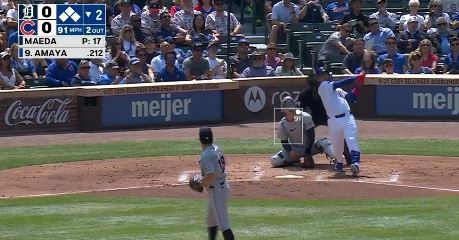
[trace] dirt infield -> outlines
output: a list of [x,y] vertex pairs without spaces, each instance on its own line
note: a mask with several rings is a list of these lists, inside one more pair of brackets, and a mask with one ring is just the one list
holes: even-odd
[[[315,157],[318,164],[317,170],[306,170],[295,166],[284,169],[272,168],[266,156],[254,155],[230,155],[228,159],[233,198],[255,199],[370,199],[449,195],[459,195],[459,177],[458,158],[420,157],[363,155],[362,175],[358,180],[344,175],[338,176],[331,172],[329,162],[322,156]],[[206,195],[191,192],[185,182],[187,172],[197,170],[197,156],[188,156],[184,157],[171,157],[107,160],[45,165],[5,170],[0,172],[0,192],[2,198],[47,194],[56,194],[80,192],[94,192],[107,195],[126,195],[154,197],[201,198]],[[288,175],[294,175],[296,179],[281,179]]]
[[[459,195],[459,158],[365,155],[362,158],[362,177],[357,180],[349,177],[338,177],[329,171],[330,166],[324,156],[315,157],[319,167],[314,170],[306,170],[296,167],[285,169],[275,169],[270,167],[268,156],[252,155],[230,155],[229,171],[233,197],[251,199],[270,198],[294,199],[359,198],[368,199],[447,195]],[[156,197],[200,198],[204,195],[191,192],[183,182],[186,178],[180,179],[180,173],[197,170],[196,156],[168,157],[94,161],[47,165],[11,169],[0,171],[0,198],[4,198],[37,195],[95,192],[99,194]],[[46,144],[104,142],[117,141],[136,141],[166,139],[196,139],[197,127],[155,130],[84,133],[48,134],[41,135],[0,137],[0,146],[42,145]],[[459,123],[449,122],[399,122],[359,121],[360,138],[406,138],[459,139],[458,127]],[[216,137],[235,138],[267,138],[273,136],[273,123],[253,123],[230,126],[214,126],[214,130]],[[317,136],[326,136],[326,128],[319,126]],[[296,179],[280,179],[275,176],[296,175]]]

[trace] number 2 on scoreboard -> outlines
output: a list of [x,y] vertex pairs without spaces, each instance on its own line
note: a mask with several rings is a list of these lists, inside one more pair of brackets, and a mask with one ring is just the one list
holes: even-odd
[[101,21],[102,19],[101,15],[102,17],[102,10],[97,10],[96,13],[97,15],[96,20]]

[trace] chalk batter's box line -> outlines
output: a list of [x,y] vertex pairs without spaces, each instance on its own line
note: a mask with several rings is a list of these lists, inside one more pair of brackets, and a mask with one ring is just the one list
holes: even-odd
[[[277,142],[277,137],[278,139],[276,132],[278,124],[279,121],[276,118],[276,111],[279,110],[282,112],[282,110],[293,110],[291,109],[299,110],[303,112],[303,108],[274,108],[273,111],[274,114],[272,115],[274,116],[273,123],[273,143],[276,144],[281,144],[281,142]],[[304,145],[304,135],[305,134],[301,134],[301,143],[291,143],[289,144],[298,145]],[[303,118],[301,115],[301,132],[303,133]]]

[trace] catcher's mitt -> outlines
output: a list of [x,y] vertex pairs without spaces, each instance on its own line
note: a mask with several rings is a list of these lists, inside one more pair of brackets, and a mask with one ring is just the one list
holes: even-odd
[[189,185],[192,190],[199,192],[203,192],[202,177],[200,174],[197,174],[195,173],[191,175],[189,181]]

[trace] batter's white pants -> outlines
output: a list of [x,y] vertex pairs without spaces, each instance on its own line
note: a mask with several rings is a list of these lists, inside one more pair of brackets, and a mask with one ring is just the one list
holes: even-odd
[[332,146],[332,150],[334,155],[338,162],[343,163],[346,161],[343,155],[344,149],[344,141],[345,139],[348,146],[350,152],[355,151],[360,152],[358,137],[358,132],[355,119],[350,113],[346,113],[345,117],[337,118],[331,115],[328,121],[328,126],[330,139]]

